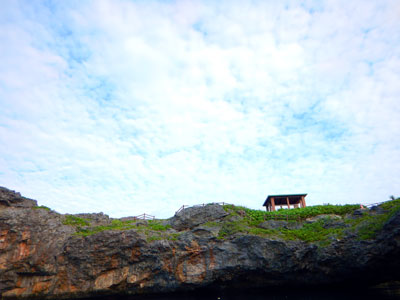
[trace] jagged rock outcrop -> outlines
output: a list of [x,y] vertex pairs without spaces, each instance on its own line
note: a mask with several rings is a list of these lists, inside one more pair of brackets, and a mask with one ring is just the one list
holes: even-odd
[[26,208],[33,207],[37,206],[37,201],[23,197],[22,197],[20,193],[8,190],[7,188],[1,187],[0,188],[0,206],[13,207],[24,207]]
[[174,229],[179,230],[191,229],[197,226],[205,223],[211,221],[221,219],[229,214],[223,209],[223,207],[217,204],[209,204],[207,205],[190,207],[175,214],[174,218],[170,219],[169,223]]
[[[222,220],[227,214],[222,207],[216,205],[194,208],[172,218],[167,223],[172,225],[168,232],[174,239],[152,239],[145,231],[133,228],[128,230],[107,230],[86,236],[73,234],[78,230],[73,226],[65,225],[66,216],[44,209],[35,209],[35,202],[7,189],[0,188],[0,291],[3,299],[24,298],[52,299],[90,297],[111,294],[140,294],[189,290],[200,288],[247,287],[308,286],[322,284],[362,283],[362,285],[400,279],[400,213],[396,214],[387,222],[375,240],[359,240],[351,234],[322,248],[315,244],[296,240],[290,241],[243,234],[234,235],[224,240],[217,237],[218,230],[210,226],[203,226],[205,222]],[[108,224],[108,218],[103,215],[92,216],[98,223]]]

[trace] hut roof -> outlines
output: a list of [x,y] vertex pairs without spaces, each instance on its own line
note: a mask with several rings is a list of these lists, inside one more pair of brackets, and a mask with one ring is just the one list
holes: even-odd
[[274,198],[276,204],[279,200],[283,200],[286,201],[286,198],[289,198],[289,200],[298,200],[298,201],[303,197],[307,196],[307,194],[284,194],[280,195],[268,195],[268,196],[265,201],[263,205],[264,206],[266,206],[268,202],[269,202],[271,198]]

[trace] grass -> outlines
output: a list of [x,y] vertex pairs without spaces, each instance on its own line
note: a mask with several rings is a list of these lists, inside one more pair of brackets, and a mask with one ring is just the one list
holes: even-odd
[[172,227],[169,225],[164,225],[159,222],[161,221],[155,220],[150,220],[149,222],[148,220],[147,227],[151,229],[151,230],[160,231],[165,231]]
[[100,232],[114,230],[124,231],[125,230],[135,230],[138,232],[143,233],[146,237],[147,242],[151,242],[159,240],[167,240],[176,241],[179,237],[180,233],[169,233],[165,232],[172,226],[162,224],[161,220],[153,220],[147,221],[146,225],[141,225],[137,226],[136,221],[133,220],[129,221],[123,221],[116,219],[107,225],[91,226],[89,220],[73,216],[68,215],[65,220],[63,224],[68,225],[75,226],[77,230],[74,235],[81,236],[89,236]]
[[[230,214],[220,222],[211,221],[202,225],[219,228],[218,239],[228,239],[238,234],[246,234],[288,240],[299,240],[324,246],[328,245],[334,240],[341,239],[350,231],[357,234],[359,240],[371,239],[376,236],[390,218],[400,210],[400,198],[380,204],[380,208],[384,210],[384,214],[375,214],[367,209],[363,215],[350,218],[344,216],[353,214],[355,210],[359,209],[360,205],[321,205],[295,209],[272,212],[251,209],[241,206],[225,205],[224,209]],[[81,236],[87,236],[109,230],[135,230],[145,235],[148,242],[160,240],[167,240],[176,241],[181,233],[175,233],[167,232],[171,225],[164,225],[161,220],[151,220],[139,225],[134,221],[113,220],[109,225],[91,226],[90,220],[67,214],[63,222],[64,225],[75,226],[77,230],[75,234]],[[294,223],[302,223],[300,227],[296,229],[281,228],[271,229],[260,228],[260,224],[267,220],[275,220],[273,219],[287,220],[287,224]],[[306,218],[314,217],[320,215],[327,215],[326,217],[312,222],[305,222]],[[341,222],[332,221],[328,215],[336,215],[342,216]],[[338,226],[329,226],[332,222]],[[49,209],[43,207],[36,208]]]
[[[321,246],[329,245],[333,240],[341,239],[345,236],[347,229],[357,234],[359,240],[362,240],[374,238],[388,220],[396,213],[400,210],[400,199],[396,199],[379,205],[386,212],[383,214],[375,214],[369,211],[356,218],[342,218],[342,223],[338,222],[336,227],[327,226],[330,224],[329,216],[310,223],[303,223],[304,219],[321,215],[336,215],[343,216],[353,214],[355,210],[359,209],[360,205],[320,205],[288,210],[282,210],[274,212],[267,212],[259,210],[254,210],[239,206],[227,205],[223,207],[230,214],[223,223],[209,222],[204,225],[213,226],[220,226],[220,230],[218,236],[219,239],[226,239],[238,233],[255,235],[288,240],[301,240],[307,242],[313,242],[317,243]],[[302,222],[303,225],[297,229],[289,229],[285,228],[269,229],[260,228],[259,225],[266,220],[274,220],[272,219],[288,220],[288,223],[293,222]]]
[[107,225],[102,225],[91,227],[78,227],[78,232],[77,230],[76,235],[84,236],[88,236],[100,232],[110,230],[128,230],[136,227],[133,225],[131,221],[112,220],[111,224]]
[[248,222],[244,219],[236,221],[232,221],[224,222],[218,234],[218,239],[225,239],[235,234],[240,233],[261,236],[275,238],[279,238],[287,240],[301,240],[307,242],[321,242],[328,245],[333,240],[342,238],[344,234],[344,228],[326,228],[325,226],[329,218],[324,219],[311,223],[307,223],[298,229],[288,229],[284,228],[274,229],[266,229],[255,226],[250,222]]
[[254,210],[241,206],[225,205],[224,208],[226,211],[236,215],[244,214],[246,218],[250,218],[253,221],[260,222],[271,219],[303,220],[314,216],[327,214],[344,215],[351,213],[355,210],[360,208],[360,205],[329,205],[321,205],[311,206],[303,208],[279,210],[279,211],[270,212],[259,210]]
[[381,231],[383,227],[391,217],[393,217],[396,213],[400,211],[400,198],[394,200],[386,202],[380,205],[381,208],[385,210],[385,214],[378,215],[374,215],[370,213],[365,214],[358,220],[350,220],[349,223],[354,222],[354,227],[357,233],[360,240],[363,240],[375,238],[377,234]]
[[208,227],[216,227],[220,226],[221,223],[219,223],[214,221],[211,221],[207,222],[201,225]]
[[289,230],[290,229],[282,229],[280,233],[284,239],[289,240],[293,240],[298,239],[307,242],[322,242],[325,244],[329,243],[334,239],[341,239],[344,235],[344,228],[327,228],[324,226],[326,223],[326,219],[322,219],[312,223],[304,224],[301,228]]
[[49,207],[41,205],[42,206],[36,206],[32,208],[37,209],[43,209],[48,211],[52,211],[51,210]]
[[90,220],[86,219],[71,215],[66,215],[64,221],[62,222],[64,225],[77,226],[89,226],[90,224]]

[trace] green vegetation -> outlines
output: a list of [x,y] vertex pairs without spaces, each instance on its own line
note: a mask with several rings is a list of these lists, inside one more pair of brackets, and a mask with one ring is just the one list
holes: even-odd
[[299,239],[308,242],[321,242],[326,243],[329,239],[340,238],[343,236],[343,228],[329,228],[326,226],[329,222],[330,219],[328,215],[326,218],[323,218],[312,223],[305,223],[297,229],[288,229],[283,227],[275,229],[267,229],[259,227],[251,220],[245,218],[235,221],[224,222],[219,232],[218,239],[224,239],[236,233],[241,233],[262,236],[268,236],[272,238],[279,238],[287,240],[294,240]]
[[[208,222],[202,225],[219,229],[217,239],[228,239],[238,234],[246,234],[285,240],[300,240],[315,243],[320,246],[329,245],[332,241],[341,239],[349,233],[355,233],[360,240],[370,239],[376,236],[390,218],[400,210],[400,198],[383,203],[379,207],[380,212],[375,212],[367,209],[356,214],[353,213],[359,209],[361,205],[321,205],[295,209],[272,212],[251,209],[241,206],[225,205],[224,208],[230,215],[218,221]],[[143,234],[148,242],[160,240],[167,240],[176,241],[181,233],[170,231],[171,225],[164,225],[162,220],[152,220],[144,222],[137,220],[128,221],[114,220],[106,225],[92,226],[90,220],[67,214],[62,224],[76,227],[76,236],[87,236],[109,230],[134,230]],[[269,230],[264,221],[270,221],[275,224]],[[273,221],[283,222],[280,226]],[[36,207],[46,209],[46,207]]]
[[79,226],[89,226],[90,224],[90,220],[86,219],[71,215],[66,215],[66,216],[63,222],[64,225]]
[[172,233],[168,235],[167,239],[172,241],[176,241],[179,237],[181,233]]
[[153,220],[149,220],[151,221],[148,221],[147,227],[151,229],[151,230],[158,231],[165,231],[172,227],[169,225],[164,225],[159,222],[160,221]]
[[[255,210],[240,206],[227,205],[223,208],[230,213],[225,222],[220,223],[212,222],[204,224],[211,227],[217,226],[220,227],[218,238],[225,239],[235,234],[240,233],[289,240],[302,240],[306,242],[315,242],[324,247],[332,242],[330,241],[342,239],[348,231],[356,233],[361,240],[374,238],[384,225],[394,214],[400,210],[400,199],[396,199],[382,204],[379,207],[384,210],[380,215],[368,210],[358,216],[350,217],[343,217],[352,215],[354,211],[360,208],[360,205],[321,205],[295,209],[270,212]],[[268,220],[285,220],[288,226],[272,229],[267,229],[260,227],[260,224]],[[305,220],[320,215],[325,215],[325,217],[309,222]],[[341,216],[333,219],[329,216]],[[289,226],[294,224],[299,226]]]
[[400,211],[400,198],[394,200],[386,202],[380,205],[380,208],[386,212],[383,214],[376,215],[369,213],[365,213],[361,218],[354,220],[349,220],[348,223],[352,225],[357,231],[360,240],[362,240],[374,238],[377,234],[382,229],[386,222],[398,212]]
[[299,239],[308,242],[322,242],[325,246],[325,244],[329,244],[332,239],[339,239],[343,237],[344,233],[343,228],[332,228],[326,227],[327,220],[330,218],[324,218],[312,223],[308,223],[304,224],[301,228],[292,230],[286,229],[281,230],[281,234],[284,239],[291,240]]
[[260,222],[266,220],[273,219],[302,220],[319,215],[325,215],[329,214],[342,215],[348,214],[361,207],[358,205],[331,205],[319,205],[302,208],[286,210],[282,210],[271,212],[264,211],[260,210],[253,210],[245,207],[239,206],[227,205],[223,208],[228,212],[239,215],[244,213],[246,217],[254,221],[258,221]]
[[161,237],[163,236],[157,235],[153,235],[149,237],[148,236],[146,240],[149,242],[160,240],[164,239]]
[[100,232],[108,230],[128,230],[134,228],[134,225],[131,224],[131,221],[112,220],[111,224],[107,225],[102,225],[91,227],[80,227],[80,225],[77,229],[79,230],[76,232],[76,235],[86,236],[94,234]]
[[48,211],[52,211],[51,210],[49,207],[41,205],[42,206],[36,206],[32,208],[37,209],[43,209]]
[[140,233],[144,233],[148,242],[165,239],[168,240],[177,240],[180,234],[181,233],[169,233],[165,232],[172,226],[162,224],[162,220],[151,220],[144,223],[139,223],[135,220],[126,221],[122,221],[117,219],[112,220],[110,224],[106,225],[92,226],[91,227],[90,220],[70,215],[67,215],[63,223],[65,225],[75,226],[76,230],[75,235],[80,236],[87,236],[95,234],[103,231],[116,230],[129,230],[133,229]]

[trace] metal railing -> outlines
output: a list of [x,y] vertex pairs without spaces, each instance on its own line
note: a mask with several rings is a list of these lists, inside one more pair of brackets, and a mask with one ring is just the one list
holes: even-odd
[[184,210],[185,209],[189,208],[190,207],[203,207],[209,205],[213,205],[215,204],[224,206],[225,205],[232,205],[234,204],[230,204],[225,202],[214,202],[212,203],[206,203],[194,205],[190,206],[191,205],[184,205],[179,208],[175,213],[175,215]]
[[371,207],[380,205],[387,202],[392,201],[391,199],[389,200],[384,201],[382,202],[375,203],[365,204],[361,204],[365,207]]
[[[284,215],[263,215],[264,221],[269,220],[287,220],[285,221],[294,220],[300,221],[302,220],[300,216]],[[224,202],[215,202],[213,203],[206,203],[194,205],[182,205],[175,213],[175,215],[184,210],[191,207],[202,207],[215,204],[224,206],[225,205],[230,205],[234,206],[234,204],[232,204]]]
[[155,220],[155,216],[149,215],[150,214],[143,213],[143,214],[136,216],[133,217],[135,221],[136,220]]

